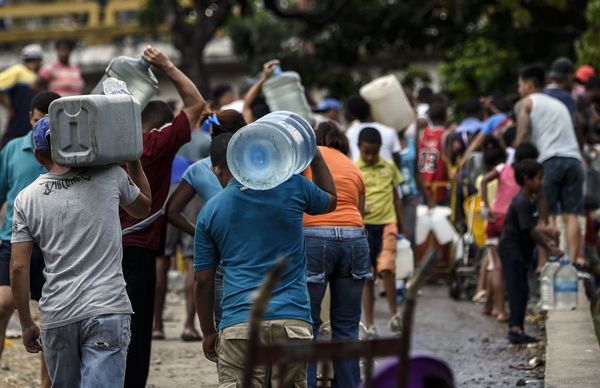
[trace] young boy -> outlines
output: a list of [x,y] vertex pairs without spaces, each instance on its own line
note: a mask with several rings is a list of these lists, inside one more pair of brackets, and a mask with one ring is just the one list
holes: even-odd
[[562,252],[557,248],[555,243],[549,236],[549,232],[542,229],[538,226],[539,212],[538,208],[539,194],[541,190],[544,174],[543,166],[536,161],[527,159],[514,165],[515,178],[522,190],[512,199],[507,213],[503,231],[498,248],[502,263],[508,295],[510,309],[508,339],[512,344],[521,344],[534,342],[538,340],[524,333],[524,322],[529,292],[528,285],[527,272],[531,268],[533,253],[536,244],[545,249],[553,256],[561,256]]
[[[380,134],[375,128],[366,127],[359,133],[358,144],[360,156],[356,163],[363,175],[366,188],[365,225],[367,232],[372,266],[382,279],[390,312],[392,317],[388,324],[393,333],[399,333],[401,329],[401,317],[397,313],[395,279],[395,266],[396,246],[398,231],[401,226],[402,205],[398,197],[396,188],[403,180],[400,173],[394,164],[381,158],[379,153],[382,145],[382,139]],[[374,324],[374,280],[367,280],[365,284],[365,291],[363,295],[366,322],[370,336],[375,337],[377,333]]]

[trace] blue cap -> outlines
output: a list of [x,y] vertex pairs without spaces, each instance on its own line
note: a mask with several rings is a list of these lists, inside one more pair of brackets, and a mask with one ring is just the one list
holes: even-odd
[[483,125],[482,121],[479,120],[474,118],[468,118],[464,120],[463,120],[457,128],[455,133],[465,133],[474,134],[480,130],[482,130],[481,129]]
[[32,132],[34,146],[35,150],[44,151],[48,151],[50,148],[49,142],[50,132],[50,123],[48,115],[46,115],[38,121],[35,125]]
[[341,104],[339,100],[332,98],[327,98],[322,101],[314,111],[315,113],[325,112],[331,109],[333,109],[338,112],[341,111]]

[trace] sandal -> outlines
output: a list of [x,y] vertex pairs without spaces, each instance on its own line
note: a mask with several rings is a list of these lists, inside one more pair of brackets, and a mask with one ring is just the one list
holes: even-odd
[[202,341],[203,337],[194,329],[192,330],[184,330],[184,331],[181,335],[181,340],[185,342],[197,342]]

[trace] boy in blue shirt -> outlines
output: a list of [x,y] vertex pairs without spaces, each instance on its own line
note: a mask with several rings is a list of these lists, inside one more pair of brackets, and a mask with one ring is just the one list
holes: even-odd
[[[206,203],[197,220],[195,238],[195,294],[196,306],[204,338],[203,347],[205,356],[219,365],[219,382],[221,386],[233,385],[242,380],[245,368],[250,312],[252,305],[251,296],[258,288],[278,258],[285,257],[289,262],[268,304],[261,327],[261,337],[273,341],[309,341],[312,337],[311,307],[306,284],[307,273],[302,221],[304,212],[311,214],[327,213],[335,209],[337,200],[334,182],[319,150],[312,163],[313,183],[298,174],[273,189],[261,191],[248,189],[234,179],[227,165],[226,150],[232,134],[224,134],[214,139],[211,148],[211,159],[213,170],[224,190]],[[216,269],[220,262],[224,268],[224,295],[221,303],[222,315],[218,335],[214,321],[214,281]],[[286,381],[297,387],[306,387],[306,363],[287,367]],[[253,384],[267,386],[279,377],[266,366],[257,366],[253,372]],[[218,353],[216,347],[218,337]]]

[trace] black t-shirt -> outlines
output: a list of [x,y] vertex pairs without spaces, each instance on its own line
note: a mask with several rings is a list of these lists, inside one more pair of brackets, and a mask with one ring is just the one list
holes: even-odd
[[530,265],[536,243],[535,242],[529,232],[534,229],[537,225],[539,217],[538,204],[537,198],[532,200],[528,199],[521,190],[513,199],[509,207],[505,221],[504,230],[499,243],[499,249],[504,254],[515,259],[523,261],[526,265]]

